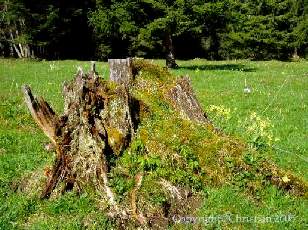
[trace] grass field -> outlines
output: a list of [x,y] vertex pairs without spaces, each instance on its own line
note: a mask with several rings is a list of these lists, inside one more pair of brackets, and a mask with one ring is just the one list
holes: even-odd
[[[254,62],[245,60],[212,62],[198,59],[190,61],[178,61],[181,68],[171,71],[176,75],[190,75],[198,98],[204,109],[215,124],[229,134],[245,140],[252,146],[259,149],[260,153],[272,158],[279,166],[293,172],[307,181],[308,177],[308,62],[280,62],[276,61]],[[53,162],[53,156],[44,150],[43,145],[48,141],[33,121],[23,102],[21,86],[28,83],[36,94],[42,96],[51,103],[57,112],[62,112],[63,102],[61,92],[63,81],[72,79],[79,65],[88,70],[90,63],[77,61],[35,62],[0,58],[0,229],[77,229],[88,228],[97,229],[113,225],[96,206],[92,205],[94,201],[89,194],[76,195],[72,193],[68,193],[57,199],[43,200],[32,194],[27,194],[27,188],[20,189],[20,184],[33,174],[42,175],[44,166]],[[303,198],[296,198],[270,186],[261,194],[258,202],[245,194],[238,191],[231,186],[227,185],[223,187],[209,187],[203,205],[199,211],[200,217],[231,215],[236,224],[223,221],[214,221],[213,226],[220,227],[241,228],[250,227],[281,229],[303,229],[308,223],[307,200]],[[245,219],[240,217],[272,217],[278,216],[292,215],[291,221],[269,221],[265,223]],[[98,63],[98,72],[107,79],[108,73],[108,63]],[[252,90],[250,94],[244,93],[245,82]],[[200,225],[183,224],[179,227],[195,227]],[[164,61],[155,61],[162,66]]]

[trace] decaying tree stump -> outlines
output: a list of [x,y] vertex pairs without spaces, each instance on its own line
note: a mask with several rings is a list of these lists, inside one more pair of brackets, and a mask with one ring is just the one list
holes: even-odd
[[[111,167],[107,160],[112,156],[120,154],[130,144],[137,126],[138,111],[135,99],[130,95],[129,87],[133,80],[132,59],[109,59],[110,69],[110,81],[102,80],[95,71],[95,63],[93,63],[90,72],[86,75],[80,67],[73,81],[64,84],[63,90],[64,100],[64,112],[63,116],[58,116],[44,99],[34,97],[29,86],[24,86],[23,90],[26,104],[36,122],[50,140],[55,147],[56,153],[56,159],[41,197],[48,198],[52,192],[60,183],[64,184],[63,191],[70,190],[74,187],[81,189],[90,183],[100,190],[104,190],[111,206],[116,210],[115,194],[108,185],[108,178],[107,174]],[[177,81],[175,88],[171,89],[168,96],[175,106],[186,118],[205,123],[209,122],[196,99],[193,93],[189,79],[183,78]],[[132,191],[137,192],[138,187]],[[140,180],[137,185],[140,186]]]
[[[36,122],[50,140],[56,152],[56,158],[48,178],[41,197],[48,198],[56,188],[65,191],[73,189],[82,190],[90,186],[102,193],[109,203],[111,213],[127,218],[132,217],[142,225],[146,223],[148,216],[142,214],[141,210],[147,211],[151,209],[152,215],[159,215],[163,218],[170,214],[171,203],[162,203],[159,209],[154,209],[152,203],[148,202],[156,184],[170,193],[173,201],[177,200],[189,208],[194,200],[189,201],[188,195],[191,191],[177,184],[174,185],[156,171],[156,176],[147,181],[149,173],[153,176],[154,171],[146,171],[156,167],[169,172],[166,177],[171,177],[174,171],[179,170],[181,176],[177,180],[184,178],[193,178],[197,185],[206,173],[201,168],[201,163],[208,162],[205,155],[217,158],[217,162],[213,161],[206,166],[214,172],[220,172],[222,177],[232,180],[232,173],[238,174],[242,170],[257,174],[256,179],[264,172],[264,178],[272,181],[282,187],[288,186],[300,194],[306,194],[307,186],[295,177],[280,171],[275,167],[260,164],[263,169],[255,169],[253,165],[248,164],[241,158],[245,152],[243,146],[223,135],[218,136],[216,130],[202,109],[194,93],[188,76],[170,80],[164,70],[145,62],[140,62],[130,59],[110,59],[110,80],[101,79],[95,70],[95,63],[93,63],[89,73],[85,74],[80,67],[73,81],[65,83],[63,88],[64,102],[64,112],[61,116],[56,114],[47,102],[43,98],[33,96],[30,86],[23,86],[23,90],[26,104]],[[125,180],[133,180],[133,188],[129,187],[127,198],[121,203],[117,201],[116,186],[110,186],[109,180],[122,174],[116,171],[122,170]],[[215,135],[207,135],[208,141],[214,148],[201,148],[205,144],[203,136],[192,140],[194,149],[197,140],[202,151],[208,152],[193,156],[186,149],[191,137],[201,130],[194,127],[204,128],[209,132],[215,132]],[[165,134],[156,135],[155,130],[159,133],[166,126],[160,127],[160,117],[155,122],[156,116],[152,116],[155,112],[160,115],[172,110],[171,119],[162,118],[163,123],[169,127]],[[162,143],[169,135],[181,139],[180,144],[186,145],[183,149]],[[177,135],[180,131],[181,123],[185,123],[186,133]],[[141,134],[147,143],[136,147],[136,142],[141,140]],[[231,158],[234,162],[233,171],[226,165]],[[139,167],[139,159],[143,165],[148,164],[148,169]],[[160,159],[155,155],[157,151],[164,156]],[[144,192],[143,183],[150,187]],[[160,150],[152,146],[162,144]],[[187,161],[195,163],[188,167]],[[184,118],[193,122],[182,122]],[[183,176],[189,170],[189,177]],[[115,158],[120,160],[113,164]],[[190,134],[189,127],[194,130]],[[170,137],[168,143],[172,142]],[[131,174],[126,172],[132,170]],[[285,179],[281,179],[282,174]],[[160,80],[165,77],[164,81]],[[125,161],[121,162],[124,157]]]
[[80,69],[73,81],[64,85],[63,93],[65,98],[64,115],[58,117],[46,101],[41,98],[35,98],[32,94],[30,87],[24,85],[23,89],[26,103],[34,119],[54,145],[57,153],[56,161],[49,179],[42,195],[42,198],[48,198],[59,182],[65,181],[65,190],[71,189],[75,185],[80,188],[86,183],[92,183],[100,186],[104,188],[111,204],[114,204],[114,197],[111,189],[107,186],[108,180],[106,174],[109,166],[106,160],[111,154],[118,154],[129,144],[134,132],[134,127],[130,105],[131,99],[126,87],[120,84],[114,85],[108,84],[97,76],[94,69],[88,74],[84,74]]

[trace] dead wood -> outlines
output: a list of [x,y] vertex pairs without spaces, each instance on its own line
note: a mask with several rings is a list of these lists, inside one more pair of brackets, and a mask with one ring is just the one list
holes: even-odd
[[[126,59],[109,59],[110,69],[110,81],[104,80],[98,76],[93,61],[89,73],[85,74],[82,69],[78,67],[78,72],[73,80],[64,84],[63,88],[64,102],[64,112],[61,116],[56,114],[49,104],[42,98],[38,98],[33,95],[29,86],[24,86],[23,90],[26,104],[36,122],[50,140],[56,152],[55,161],[52,168],[47,175],[48,179],[41,197],[47,199],[60,184],[63,192],[74,188],[81,190],[87,186],[91,186],[98,190],[104,191],[107,199],[114,213],[119,213],[123,216],[127,215],[128,211],[120,208],[116,201],[116,195],[109,185],[108,174],[113,166],[110,162],[110,158],[119,156],[130,144],[138,127],[139,120],[140,102],[131,95],[130,87],[134,82],[132,58]],[[194,94],[189,79],[185,77],[178,80],[175,85],[169,92],[168,96],[173,103],[176,109],[188,119],[203,123],[209,122]],[[142,184],[142,180],[144,176],[142,172],[136,176],[135,186],[131,192],[131,214],[139,223],[144,224],[147,220],[137,209],[137,194]]]
[[33,118],[53,144],[56,145],[56,131],[59,124],[59,120],[56,114],[55,113],[46,101],[42,98],[35,98],[33,95],[29,86],[25,85],[22,89],[24,94],[25,102],[27,106],[30,111]]
[[64,104],[64,114],[59,118],[48,104],[41,98],[38,99],[33,96],[29,86],[24,86],[23,89],[26,103],[34,119],[40,127],[49,138],[55,147],[56,151],[56,159],[50,176],[45,187],[42,198],[48,198],[59,182],[64,181],[65,185],[64,190],[71,189],[76,183],[80,189],[88,183],[93,184],[100,184],[109,199],[111,205],[115,205],[115,199],[112,191],[108,186],[108,179],[107,175],[109,168],[107,160],[108,156],[112,154],[119,155],[127,146],[130,142],[133,135],[133,126],[130,111],[130,96],[126,88],[122,85],[111,85],[99,78],[96,74],[94,65],[92,65],[92,71],[88,74],[84,74],[80,68],[74,80],[68,83],[64,84],[63,92],[65,101]]
[[178,79],[174,87],[169,90],[168,95],[171,100],[172,100],[174,105],[180,112],[185,118],[201,123],[210,123],[210,122],[198,101],[196,97],[192,88],[190,79],[186,76]]
[[131,83],[133,79],[132,64],[132,60],[131,58],[127,58],[125,59],[109,59],[108,62],[110,66],[110,80],[119,84],[123,84],[127,86]]

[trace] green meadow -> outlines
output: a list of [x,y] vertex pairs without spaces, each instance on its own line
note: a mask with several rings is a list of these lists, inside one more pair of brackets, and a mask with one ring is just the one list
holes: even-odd
[[[171,72],[177,76],[186,75],[190,77],[197,97],[208,116],[219,129],[231,136],[243,140],[252,148],[272,160],[280,167],[308,181],[308,61],[293,62],[263,61],[256,62],[247,60],[225,61],[210,61],[199,59],[185,61],[178,61],[180,68]],[[9,59],[0,59],[0,229],[95,229],[112,228],[113,224],[98,205],[92,205],[99,203],[91,194],[86,193],[78,195],[70,191],[59,197],[41,201],[35,192],[27,188],[34,178],[39,179],[44,176],[45,165],[51,165],[54,159],[53,153],[45,151],[44,146],[48,140],[34,122],[24,103],[21,88],[24,83],[30,85],[34,93],[45,98],[57,112],[61,113],[63,108],[62,87],[63,82],[72,79],[79,65],[88,70],[91,63],[76,61],[33,61]],[[297,197],[270,186],[260,193],[258,198],[251,196],[229,184],[218,187],[208,187],[204,193],[203,203],[198,211],[196,223],[183,219],[173,226],[176,229],[188,229],[209,227],[220,228],[303,229],[308,223],[307,198]],[[96,69],[102,77],[109,78],[108,64],[99,62]],[[165,65],[162,60],[154,60],[158,65]]]

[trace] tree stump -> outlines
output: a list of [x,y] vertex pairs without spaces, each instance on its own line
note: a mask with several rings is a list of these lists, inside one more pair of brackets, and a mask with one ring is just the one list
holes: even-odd
[[[52,172],[41,198],[48,198],[59,182],[64,181],[65,185],[64,190],[68,190],[75,186],[82,188],[84,184],[91,183],[104,189],[109,199],[110,204],[114,205],[114,196],[111,190],[108,186],[107,172],[109,166],[106,159],[113,154],[118,155],[129,144],[134,132],[130,104],[131,99],[126,87],[120,84],[113,85],[99,78],[94,69],[88,74],[84,74],[80,69],[74,80],[64,85],[63,93],[65,98],[64,109],[64,114],[58,117],[49,105],[44,99],[34,97],[29,86],[24,86],[23,89],[26,103],[34,119],[53,144],[57,152],[56,159]],[[122,70],[121,74],[125,74]]]
[[[91,186],[106,198],[112,215],[120,216],[120,221],[133,219],[142,225],[152,222],[160,216],[159,224],[169,225],[167,216],[176,214],[180,209],[185,211],[201,203],[198,197],[193,195],[192,185],[200,189],[206,180],[217,181],[221,178],[232,183],[234,177],[243,171],[256,174],[249,183],[260,185],[262,180],[268,180],[282,188],[292,190],[299,194],[307,194],[307,185],[297,178],[261,161],[254,165],[246,164],[246,153],[243,144],[217,131],[213,126],[197,100],[188,77],[174,78],[166,70],[146,62],[129,59],[110,59],[110,80],[104,80],[98,76],[93,62],[89,73],[85,74],[80,67],[73,81],[65,83],[63,88],[64,102],[64,115],[57,115],[51,107],[43,98],[33,96],[30,86],[23,86],[25,101],[35,121],[52,143],[56,152],[56,157],[41,197],[48,198],[57,187],[64,192],[73,188],[81,191]],[[128,182],[125,198],[120,202],[117,185],[112,183],[113,179],[121,181],[120,186]],[[234,164],[230,170],[230,161]],[[162,192],[165,197],[161,199]],[[152,199],[153,194],[157,197]]]
[[[110,160],[113,156],[119,156],[130,144],[138,124],[139,111],[138,102],[130,93],[129,87],[134,81],[132,59],[109,59],[110,69],[110,81],[100,78],[95,70],[95,63],[93,63],[89,73],[85,74],[80,67],[73,81],[64,84],[63,90],[64,100],[64,114],[60,116],[56,114],[48,103],[42,98],[34,97],[29,86],[22,86],[26,104],[36,122],[54,146],[56,151],[56,159],[42,194],[40,198],[48,198],[56,187],[61,183],[63,192],[75,188],[80,190],[91,184],[95,189],[104,191],[111,207],[118,213],[119,209],[116,203],[114,193],[108,184],[108,173],[111,167]],[[175,107],[185,118],[205,123],[209,122],[196,99],[188,79],[181,78],[167,96],[173,103]],[[136,193],[142,182],[142,174],[138,174],[136,187],[132,190],[132,194]],[[132,196],[132,206],[135,211],[136,205]],[[144,220],[143,216],[137,216],[138,221]]]

